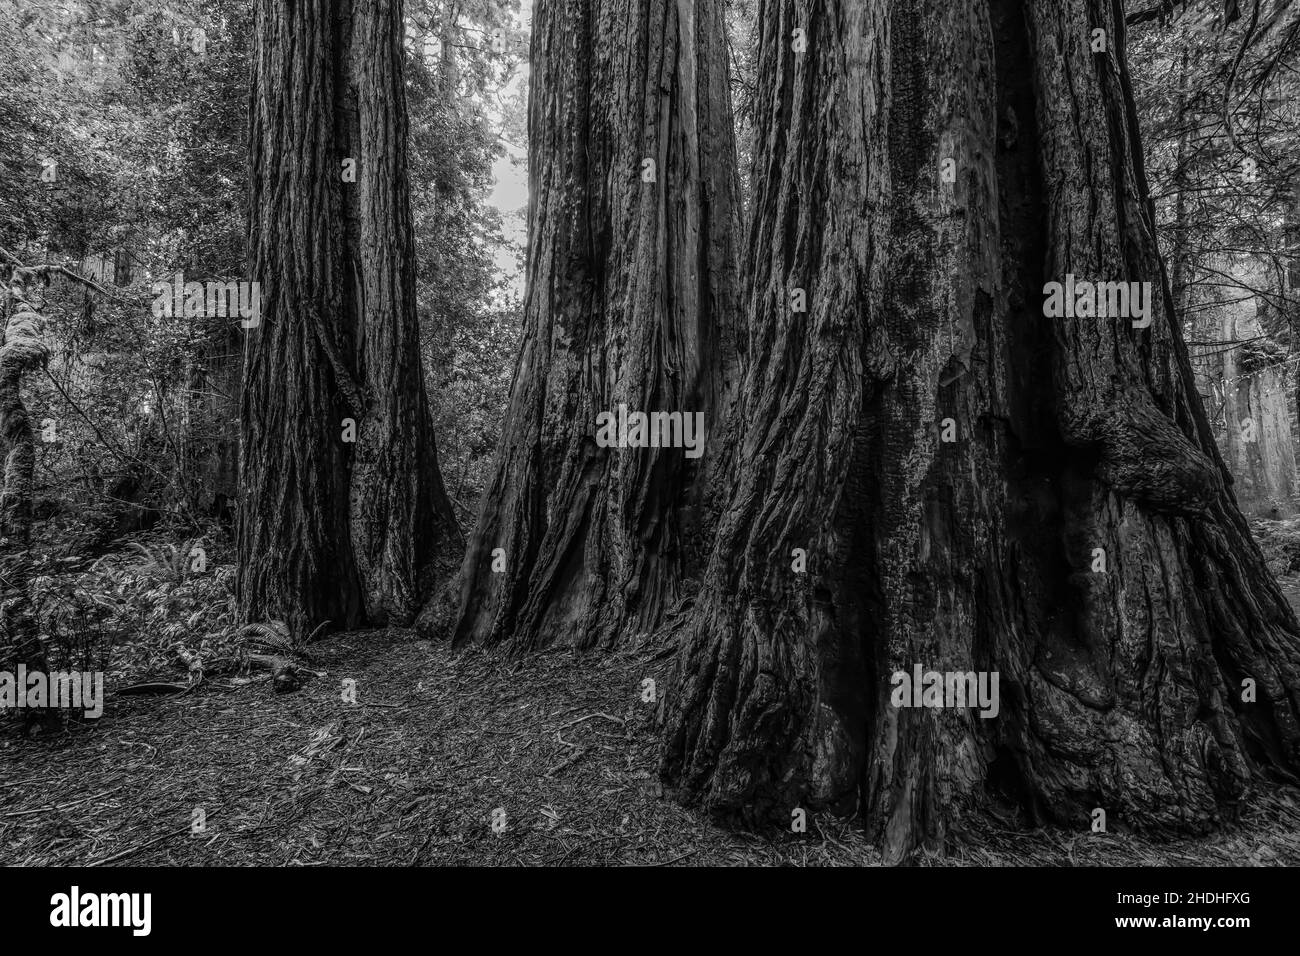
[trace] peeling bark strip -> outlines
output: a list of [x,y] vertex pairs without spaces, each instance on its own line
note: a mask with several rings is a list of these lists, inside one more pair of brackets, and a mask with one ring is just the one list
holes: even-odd
[[462,570],[458,611],[432,604],[425,625],[436,632],[453,617],[456,641],[510,642],[518,650],[566,642],[582,647],[615,640],[622,628],[651,628],[677,596],[693,552],[705,553],[708,537],[706,487],[722,459],[707,452],[695,459],[674,448],[604,449],[596,441],[597,415],[623,405],[637,412],[703,413],[707,435],[722,435],[741,351],[736,294],[739,202],[721,3],[680,0],[538,0],[534,16],[530,105],[530,221],[525,330],[496,466]]
[[[240,606],[246,618],[285,618],[299,635],[324,622],[348,628],[362,621],[408,623],[426,595],[437,567],[453,565],[460,541],[439,474],[420,367],[406,170],[406,125],[401,63],[402,3],[383,0],[256,4],[251,150],[250,259],[264,296],[262,323],[249,332],[243,408],[243,486],[240,513]],[[356,182],[343,181],[343,159],[356,160]],[[355,444],[343,441],[345,418],[356,422]]]
[[[663,773],[688,803],[785,822],[797,806],[861,812],[895,863],[918,846],[941,847],[954,816],[991,800],[1017,805],[1030,820],[1084,828],[1096,806],[1125,826],[1199,832],[1217,825],[1259,773],[1294,776],[1300,764],[1300,629],[1241,519],[1196,393],[1157,250],[1123,54],[1122,4],[1091,0],[827,0],[773,0],[762,11],[756,191],[748,270],[754,355],[741,397],[744,425],[736,485],[682,644],[663,750]],[[992,720],[968,710],[891,707],[889,675],[917,667],[999,675],[1000,709]],[[1043,287],[1072,273],[1102,282],[1153,282],[1152,323],[1043,315]],[[808,289],[807,315],[784,308],[788,286]],[[1090,51],[1093,28],[1107,30],[1109,55]],[[958,441],[940,441],[938,422],[955,420]],[[792,570],[792,549],[807,549],[807,574]],[[794,29],[807,30],[807,53],[791,51]],[[943,158],[955,158],[956,182],[938,176]],[[1244,678],[1257,682],[1257,700],[1243,701]]]

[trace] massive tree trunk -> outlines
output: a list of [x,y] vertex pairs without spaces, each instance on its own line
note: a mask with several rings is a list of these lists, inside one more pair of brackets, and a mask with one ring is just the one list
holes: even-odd
[[359,4],[351,57],[357,104],[358,127],[352,140],[359,156],[357,231],[353,237],[362,288],[357,347],[366,407],[359,425],[351,487],[352,540],[365,589],[366,608],[371,622],[411,623],[438,579],[453,576],[462,555],[463,541],[440,473],[422,368],[415,291],[415,255],[407,169],[408,128],[403,63],[404,25],[401,0]]
[[[682,797],[715,811],[788,821],[795,806],[861,812],[893,862],[920,846],[939,848],[964,809],[1003,800],[1031,820],[1086,829],[1100,807],[1111,825],[1202,831],[1214,825],[1261,771],[1294,772],[1300,757],[1300,630],[1238,512],[1193,383],[1156,244],[1123,53],[1122,3],[1087,0],[895,0],[772,0],[763,9],[756,189],[749,269],[756,354],[741,396],[745,425],[737,483],[683,641],[665,737],[663,771]],[[1136,329],[1131,318],[1045,317],[1043,286],[1072,274],[1082,280],[1152,282],[1151,325]],[[972,709],[893,706],[894,676],[921,670],[997,673],[998,712],[988,720]],[[807,289],[808,314],[790,313],[789,288]],[[792,51],[792,30],[807,31],[807,53]],[[807,573],[792,570],[794,549],[807,550]],[[1105,30],[1106,51],[1093,53],[1094,29]]]
[[[539,0],[534,16],[530,116],[530,227],[524,335],[496,466],[463,567],[458,610],[431,605],[428,627],[435,631],[454,617],[456,640],[506,641],[519,650],[559,642],[584,647],[614,641],[625,629],[651,629],[682,592],[681,581],[707,552],[710,476],[723,462],[717,454],[743,346],[736,319],[738,195],[721,4],[682,0]],[[690,458],[682,447],[610,448],[597,444],[597,414],[628,412],[703,413],[704,456]]]
[[[353,3],[341,0],[331,5],[258,2],[255,12],[250,243],[252,275],[263,291],[261,324],[249,331],[242,411],[243,437],[240,514],[241,610],[247,616],[285,617],[297,634],[329,620],[336,627],[410,620],[427,590],[437,562],[449,563],[460,542],[438,472],[420,366],[413,289],[413,263],[405,167],[405,103],[400,56],[403,23],[400,2]],[[347,178],[345,160],[355,161],[355,178]]]

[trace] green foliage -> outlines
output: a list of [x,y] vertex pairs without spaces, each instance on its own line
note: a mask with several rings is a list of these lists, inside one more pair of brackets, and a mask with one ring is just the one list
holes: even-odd
[[[506,139],[498,133],[490,111],[504,117],[507,136],[520,134],[521,94],[506,104],[496,99],[522,61],[526,39],[513,26],[518,0],[459,3],[427,0],[408,9],[416,30],[408,60],[408,104],[410,116],[410,169],[417,248],[418,289],[424,363],[444,481],[462,522],[472,517],[498,439],[522,322],[522,302],[509,292],[495,265],[497,251],[507,247],[499,212],[487,204],[494,162],[504,155]],[[437,53],[426,55],[426,38],[436,40]]]
[[128,542],[130,548],[144,558],[143,567],[154,577],[177,584],[185,582],[189,576],[192,564],[191,555],[202,542],[202,538],[192,538],[179,547],[171,544],[162,544],[152,548],[137,541]]
[[228,645],[234,636],[234,566],[227,563],[211,565],[203,572],[191,571],[190,552],[200,539],[193,539],[178,545],[157,541],[128,540],[126,550],[107,555],[82,572],[41,574],[34,582],[33,597],[40,629],[53,660],[90,661],[96,665],[85,669],[110,669],[110,662],[119,671],[146,672],[169,668],[177,660],[179,648],[194,653],[208,653],[214,645]]
[[[0,161],[15,173],[2,182],[0,243],[27,262],[54,254],[78,264],[112,263],[95,275],[114,295],[109,298],[61,280],[45,293],[50,370],[26,383],[32,420],[55,422],[58,439],[38,444],[38,478],[47,514],[92,546],[163,516],[194,526],[225,497],[233,497],[240,334],[225,320],[152,315],[150,283],[182,271],[190,281],[244,275],[248,80],[251,9],[234,0],[123,0],[28,11],[0,0],[0,77],[12,91],[0,112]],[[519,0],[429,1],[408,4],[409,163],[419,280],[417,292],[425,365],[445,472],[465,516],[478,492],[483,462],[493,452],[517,342],[520,303],[506,293],[495,263],[506,243],[499,214],[485,202],[503,146],[492,115],[511,115],[496,99],[522,61],[526,40],[515,24]],[[39,188],[40,157],[56,158],[61,192]],[[196,28],[207,36],[201,57],[188,44]],[[515,93],[514,123],[521,126],[522,93]]]
[[[152,285],[182,272],[188,281],[245,278],[248,106],[252,5],[237,0],[80,0],[49,7],[0,0],[0,211],[0,245],[25,263],[57,261],[94,280],[104,291],[61,277],[39,293],[49,365],[29,375],[22,391],[37,437],[36,615],[45,638],[61,657],[117,656],[119,664],[158,667],[175,661],[178,646],[202,654],[237,641],[229,569],[216,563],[203,575],[189,572],[190,539],[201,528],[219,552],[229,529],[210,525],[225,500],[235,499],[242,333],[230,319],[154,315]],[[505,238],[505,223],[487,200],[509,136],[523,147],[527,88],[513,81],[523,66],[528,40],[518,24],[519,0],[410,0],[406,70],[410,138],[408,150],[423,358],[444,477],[463,522],[471,516],[497,442],[519,338],[522,305],[497,266],[503,257],[522,256]],[[57,162],[56,184],[40,183],[45,157]],[[71,565],[103,553],[95,567],[73,573]],[[199,28],[207,39],[201,57],[189,45]]]

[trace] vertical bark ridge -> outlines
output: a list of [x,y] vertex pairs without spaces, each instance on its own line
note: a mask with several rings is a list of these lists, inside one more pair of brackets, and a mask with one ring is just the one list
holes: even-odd
[[359,421],[351,484],[352,541],[364,587],[368,617],[373,623],[412,621],[432,589],[435,579],[455,573],[463,542],[441,479],[421,365],[415,293],[415,258],[407,170],[408,121],[406,116],[403,59],[404,16],[401,0],[377,0],[368,15],[361,18],[351,51],[356,90],[358,179],[356,185],[358,226],[354,256],[358,275],[366,278],[358,293],[358,374],[369,400]]
[[[438,469],[420,363],[406,157],[407,132],[402,61],[403,16],[401,0],[356,4],[349,0],[325,4],[256,4],[250,172],[250,277],[262,285],[261,322],[248,332],[243,401],[239,601],[246,618],[286,618],[295,634],[304,636],[322,623],[348,629],[362,622],[409,624],[440,572],[450,574],[461,542]],[[356,181],[343,179],[343,160],[355,160]]]
[[[531,198],[525,328],[498,460],[463,567],[458,595],[445,594],[431,605],[421,624],[428,633],[451,627],[457,641],[509,642],[520,650],[560,643],[582,648],[613,643],[626,631],[652,629],[683,593],[681,583],[709,539],[708,488],[739,368],[735,241],[740,211],[720,6],[675,0],[542,0],[535,11],[530,112]],[[596,415],[623,404],[631,411],[704,412],[706,451],[702,459],[687,459],[682,448],[605,449],[596,445]],[[656,182],[642,182],[642,160],[654,161]]]
[[334,149],[337,135],[334,24],[331,17],[259,2],[254,9],[254,68],[250,163],[250,277],[262,285],[262,322],[247,333],[245,390],[242,397],[243,449],[240,517],[240,605],[247,617],[285,618],[296,634],[304,634],[326,620],[343,629],[356,626],[364,612],[356,566],[349,543],[349,457],[340,439],[343,419],[360,413],[343,401],[337,371],[322,353],[347,348],[349,303],[342,270],[349,258],[333,225],[340,218],[339,166]]
[[[764,25],[761,42],[759,106],[761,150],[745,278],[751,292],[751,359],[743,391],[743,431],[735,487],[683,643],[665,742],[665,775],[714,811],[784,818],[801,799],[843,808],[854,804],[864,763],[865,702],[861,694],[870,666],[859,631],[872,609],[868,596],[880,587],[870,565],[855,559],[863,547],[861,498],[843,489],[863,490],[865,455],[874,424],[862,414],[899,361],[879,333],[883,263],[878,248],[889,192],[883,77],[889,72],[888,27],[879,4],[833,3],[811,10],[789,2],[780,5],[777,30]],[[791,48],[794,29],[806,30],[808,49],[800,54]],[[791,311],[793,289],[806,290],[807,312]],[[834,122],[836,136],[811,136],[808,130]],[[807,553],[807,574],[795,571],[796,548]]]
[[[1243,524],[1196,395],[1156,243],[1125,72],[1120,5],[1079,0],[968,0],[939,7],[913,1],[816,7],[790,0],[766,11],[759,96],[765,175],[758,177],[750,250],[753,361],[740,398],[746,422],[735,490],[681,649],[664,744],[663,773],[685,799],[715,810],[787,821],[796,805],[859,809],[893,863],[920,847],[943,848],[964,811],[1009,799],[1033,819],[1084,828],[1098,806],[1119,826],[1199,832],[1216,825],[1259,776],[1295,773],[1299,629]],[[1045,318],[1043,284],[1071,272],[1088,281],[1151,281],[1152,326],[1135,330],[1128,318]],[[999,674],[998,717],[982,720],[971,709],[896,707],[890,702],[890,674],[922,669]],[[813,275],[808,322],[775,307],[791,272]],[[802,62],[786,51],[790,29],[808,24],[810,49]],[[797,539],[811,541],[807,577],[786,573]],[[935,173],[945,156],[956,159],[957,181],[945,188]],[[1109,53],[1091,52],[1092,28],[1106,29]],[[1241,678],[1258,682],[1258,702],[1242,701]],[[951,417],[959,440],[941,441],[936,427]]]

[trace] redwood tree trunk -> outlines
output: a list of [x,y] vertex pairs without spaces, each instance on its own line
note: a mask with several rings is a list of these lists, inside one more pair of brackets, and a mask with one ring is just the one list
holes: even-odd
[[432,590],[435,579],[453,576],[463,554],[463,541],[440,473],[422,368],[415,291],[415,255],[407,169],[408,128],[403,63],[404,25],[401,0],[359,3],[351,58],[356,91],[358,128],[353,140],[359,160],[354,256],[362,283],[358,320],[358,363],[366,399],[364,417],[360,419],[351,486],[352,541],[364,586],[366,605],[371,622],[411,623]]
[[[774,0],[763,9],[756,192],[749,264],[756,354],[741,396],[745,426],[734,492],[683,641],[665,738],[663,773],[687,802],[786,822],[795,806],[862,812],[893,862],[920,846],[939,848],[962,811],[994,801],[1016,805],[1029,821],[1088,828],[1093,808],[1106,809],[1109,825],[1200,831],[1215,825],[1261,772],[1294,773],[1300,758],[1300,630],[1239,514],[1195,390],[1156,245],[1123,54],[1123,4],[1090,0],[898,0]],[[1043,285],[1072,273],[1087,280],[1152,282],[1152,325],[1138,330],[1128,318],[1045,318]],[[1001,707],[991,720],[970,709],[893,707],[891,674],[923,670],[998,672]],[[807,289],[808,314],[791,314],[787,290]],[[808,52],[791,51],[793,29],[807,30]],[[1106,53],[1090,51],[1093,28],[1106,30]],[[792,550],[807,550],[807,573],[792,570]],[[1242,679],[1256,681],[1254,702],[1243,701]],[[950,157],[957,181],[940,175]]]
[[[454,622],[455,638],[531,648],[558,642],[584,647],[613,641],[627,628],[651,629],[680,594],[693,552],[705,553],[710,525],[707,496],[739,362],[736,290],[739,205],[721,4],[681,0],[539,0],[534,14],[530,103],[530,226],[524,335],[496,466],[463,567],[458,609],[432,604],[427,621],[432,631]],[[622,404],[634,411],[704,413],[705,453],[689,459],[682,448],[599,448],[595,417]]]
[[[241,608],[247,617],[285,617],[298,634],[328,620],[336,627],[410,620],[430,583],[438,559],[447,564],[460,543],[437,467],[418,355],[405,149],[406,131],[400,52],[403,22],[400,2],[336,0],[333,4],[258,3],[255,11],[250,244],[253,278],[262,284],[262,323],[249,332],[243,407],[242,491],[240,504]],[[355,160],[355,182],[344,179],[344,159]]]

